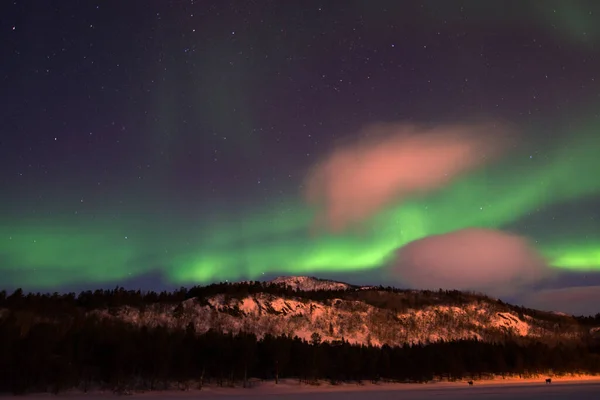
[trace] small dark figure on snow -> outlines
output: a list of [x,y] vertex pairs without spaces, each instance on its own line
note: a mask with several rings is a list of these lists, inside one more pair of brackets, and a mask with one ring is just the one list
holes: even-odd
[[552,382],[551,378],[548,378],[545,380],[546,384],[551,384]]
[[473,386],[473,381],[471,380],[472,381],[468,381],[469,386]]

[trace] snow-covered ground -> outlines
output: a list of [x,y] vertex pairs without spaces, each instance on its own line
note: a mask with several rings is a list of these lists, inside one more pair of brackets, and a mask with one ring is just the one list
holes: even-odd
[[[466,382],[448,382],[421,384],[367,384],[363,385],[347,384],[333,386],[326,384],[317,386],[301,385],[295,380],[284,380],[278,385],[268,382],[258,384],[251,389],[206,387],[203,391],[193,390],[185,392],[177,391],[138,393],[125,397],[134,400],[234,400],[267,398],[265,399],[298,400],[369,400],[374,398],[383,400],[392,399],[415,400],[438,399],[442,400],[477,399],[511,400],[540,399],[564,400],[568,399],[587,400],[598,400],[600,391],[600,377],[583,376],[573,377],[553,378],[552,384],[544,384],[544,377],[528,379],[500,379],[475,382],[474,386],[468,386]],[[53,398],[62,398],[70,400],[117,400],[118,396],[114,394],[94,393],[87,394],[72,393],[56,396],[48,394],[28,395],[20,398],[27,400],[39,400]]]
[[[306,392],[274,393],[249,392],[229,393],[192,392],[184,393],[158,393],[138,394],[125,397],[133,400],[148,400],[152,399],[169,400],[235,400],[264,398],[268,399],[295,400],[369,400],[375,398],[379,400],[423,400],[432,399],[449,400],[472,399],[517,400],[539,400],[551,398],[553,400],[597,400],[600,392],[600,384],[562,384],[545,385],[541,384],[508,386],[450,387],[442,387],[418,389],[414,388],[373,391],[357,389],[352,391]],[[73,400],[101,400],[108,399],[115,400],[120,397],[113,395],[89,394],[87,395],[77,395],[51,396]],[[26,400],[39,400],[51,397],[49,395],[31,395],[19,398]]]
[[232,400],[237,399],[265,397],[269,399],[298,400],[366,400],[375,398],[379,400],[424,400],[429,399],[452,400],[466,399],[523,400],[551,399],[556,400],[597,400],[600,392],[600,383],[594,384],[562,384],[548,385],[542,384],[507,386],[491,386],[467,387],[463,386],[423,388],[424,389],[411,388],[391,390],[371,391],[357,390],[346,392],[337,391],[331,392],[280,394],[267,395],[263,394],[249,395],[235,395],[198,397],[208,400]]

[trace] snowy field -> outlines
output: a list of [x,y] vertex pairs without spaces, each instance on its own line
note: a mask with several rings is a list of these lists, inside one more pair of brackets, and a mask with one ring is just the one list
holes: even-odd
[[55,396],[45,394],[24,396],[29,400],[40,400],[60,397],[69,400],[102,400],[106,399],[157,400],[240,400],[244,399],[289,400],[385,400],[392,399],[415,400],[437,399],[442,400],[474,399],[515,400],[535,399],[562,400],[570,399],[585,400],[600,400],[600,381],[590,382],[560,382],[547,385],[543,383],[491,384],[485,384],[477,386],[434,384],[436,385],[416,385],[396,386],[392,388],[369,388],[353,387],[312,389],[307,387],[303,390],[284,390],[274,391],[263,388],[253,389],[208,390],[183,392],[156,392],[126,396],[118,396],[110,394],[70,394]]

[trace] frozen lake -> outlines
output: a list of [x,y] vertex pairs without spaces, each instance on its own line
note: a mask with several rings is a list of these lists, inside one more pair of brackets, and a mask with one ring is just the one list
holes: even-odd
[[[594,400],[600,399],[600,383],[588,383],[568,384],[554,383],[550,385],[543,384],[511,385],[487,385],[468,387],[450,387],[438,388],[434,387],[414,388],[406,388],[395,390],[360,391],[301,393],[285,393],[273,394],[248,392],[234,395],[219,394],[211,395],[202,395],[195,398],[210,400],[234,400],[258,398],[290,400],[364,400],[368,399],[387,400],[396,399],[409,400],[442,399],[452,400],[465,399],[488,399],[501,400],[540,399],[557,400],[561,399]],[[161,399],[180,399],[185,396],[163,396]]]
[[216,392],[209,390],[186,392],[153,392],[128,396],[118,396],[110,394],[72,394],[53,396],[48,394],[30,395],[23,397],[29,400],[55,399],[60,398],[71,400],[114,400],[118,399],[145,400],[230,400],[252,399],[279,400],[376,400],[422,400],[431,399],[448,400],[471,399],[516,400],[565,400],[569,399],[586,400],[600,400],[600,381],[574,383],[553,383],[549,385],[542,383],[512,384],[490,384],[476,385],[472,387],[459,385],[448,386],[444,385],[402,386],[395,388],[367,389],[357,388],[350,390],[336,388],[312,391],[308,388],[297,390],[288,390],[276,392],[266,391],[261,388],[236,390],[225,392]]
[[262,397],[267,399],[298,400],[310,399],[315,400],[364,400],[368,399],[387,400],[396,399],[409,400],[442,399],[448,400],[469,399],[519,400],[524,399],[540,399],[557,400],[561,399],[594,400],[600,399],[600,383],[562,384],[554,384],[502,385],[496,386],[486,385],[469,387],[419,388],[410,388],[395,390],[365,391],[306,393],[281,394],[249,393],[234,395],[226,395],[202,396],[198,398],[214,400],[227,400]]

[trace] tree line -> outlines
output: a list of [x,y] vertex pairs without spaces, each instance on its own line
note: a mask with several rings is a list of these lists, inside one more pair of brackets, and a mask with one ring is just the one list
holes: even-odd
[[574,344],[551,346],[532,341],[526,344],[507,341],[500,343],[485,343],[475,339],[400,347],[355,345],[343,340],[333,343],[325,342],[315,333],[308,341],[299,338],[266,336],[260,339],[251,334],[236,334],[211,331],[199,335],[191,324],[184,330],[172,330],[161,326],[153,328],[134,326],[119,320],[78,313],[69,319],[23,324],[23,311],[10,310],[4,313],[0,323],[0,391],[21,394],[46,391],[58,393],[75,387],[85,391],[96,388],[118,391],[201,388],[208,383],[224,386],[250,386],[253,379],[272,379],[294,378],[309,385],[323,379],[332,383],[369,381],[424,382],[439,377],[450,380],[481,378],[490,374],[537,374],[577,372],[600,373],[600,344],[591,339]]

